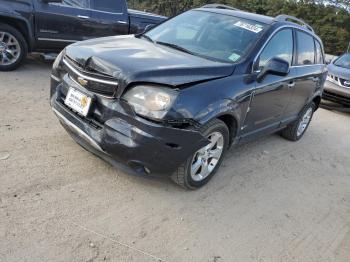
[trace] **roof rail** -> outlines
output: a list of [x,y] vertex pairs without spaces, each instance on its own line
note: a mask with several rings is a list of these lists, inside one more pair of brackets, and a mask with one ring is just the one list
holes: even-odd
[[239,9],[229,6],[221,4],[208,4],[201,7],[204,8],[210,8],[225,9],[234,10],[239,11]]
[[297,24],[298,24],[304,27],[313,33],[315,33],[313,28],[308,24],[304,21],[293,16],[282,14],[283,15],[278,15],[275,19],[278,21],[287,22],[291,22]]

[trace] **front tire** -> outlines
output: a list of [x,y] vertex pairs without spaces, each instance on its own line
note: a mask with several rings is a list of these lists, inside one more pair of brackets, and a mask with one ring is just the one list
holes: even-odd
[[11,71],[17,69],[21,64],[26,57],[28,52],[28,48],[27,43],[22,34],[18,30],[13,27],[6,24],[0,24],[0,71]]
[[281,136],[291,141],[298,141],[302,138],[309,126],[311,122],[314,113],[316,109],[316,105],[312,101],[312,103],[305,107],[301,113],[300,114],[298,119],[294,122],[288,126],[281,132]]
[[187,189],[197,189],[208,183],[218,170],[221,164],[229,144],[229,131],[227,125],[221,120],[216,119],[203,126],[200,130],[204,137],[207,137],[211,142],[210,144],[202,148],[196,152],[181,166],[177,170],[171,177],[175,183]]

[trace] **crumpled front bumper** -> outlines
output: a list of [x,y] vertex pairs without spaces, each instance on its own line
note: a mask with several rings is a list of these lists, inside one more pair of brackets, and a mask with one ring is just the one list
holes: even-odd
[[[51,81],[51,106],[54,112],[62,124],[68,132],[80,145],[114,165],[118,165],[126,166],[139,173],[148,173],[158,175],[170,175],[196,151],[210,142],[196,130],[182,129],[151,122],[137,116],[128,104],[122,100],[103,98],[85,90],[76,83],[68,79],[60,83],[53,79]],[[93,102],[91,110],[87,118],[82,117],[75,113],[65,106],[63,102],[68,91],[69,85],[84,92],[93,97]]]

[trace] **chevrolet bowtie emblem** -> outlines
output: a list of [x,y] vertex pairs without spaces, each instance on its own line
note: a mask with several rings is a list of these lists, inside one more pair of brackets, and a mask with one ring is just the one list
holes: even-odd
[[77,79],[79,83],[80,84],[85,87],[88,83],[89,82],[85,79],[81,77],[77,77],[79,78]]

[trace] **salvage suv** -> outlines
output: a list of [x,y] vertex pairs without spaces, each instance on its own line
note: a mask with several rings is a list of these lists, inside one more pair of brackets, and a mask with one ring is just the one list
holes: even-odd
[[229,147],[268,134],[281,131],[282,136],[292,141],[297,141],[303,136],[320,102],[327,71],[325,64],[322,41],[306,23],[293,17],[283,15],[273,18],[245,12],[221,5],[209,5],[186,12],[142,34],[127,36],[109,37],[77,43],[69,46],[58,56],[53,66],[51,81],[51,105],[54,112],[70,135],[81,145],[110,163],[124,166],[143,174],[167,174],[178,184],[189,189],[196,189],[206,184],[218,170]]

